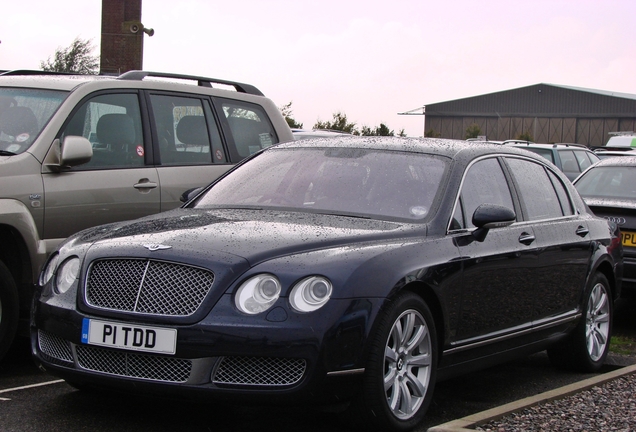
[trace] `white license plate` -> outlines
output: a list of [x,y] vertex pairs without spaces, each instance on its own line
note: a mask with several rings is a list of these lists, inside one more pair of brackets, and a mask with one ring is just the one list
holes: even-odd
[[84,318],[81,339],[82,343],[87,344],[114,348],[156,353],[171,354],[175,354],[176,350],[177,330],[164,328],[142,326],[133,324],[110,322]]

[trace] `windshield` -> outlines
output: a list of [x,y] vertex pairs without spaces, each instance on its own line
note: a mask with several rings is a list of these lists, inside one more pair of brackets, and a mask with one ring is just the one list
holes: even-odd
[[620,199],[627,198],[636,198],[636,191],[634,190],[636,183],[636,167],[622,166],[610,166],[593,168],[589,170],[576,181],[575,187],[583,197],[595,197]]
[[272,149],[250,160],[222,179],[195,203],[197,208],[231,207],[236,208],[280,208],[321,213],[385,219],[395,219],[422,220],[430,213],[447,171],[448,159],[433,155],[363,149],[337,148],[299,148],[295,149]]
[[68,92],[37,89],[17,88],[0,87],[0,151],[4,154],[18,154],[27,150],[34,141],[66,96]]

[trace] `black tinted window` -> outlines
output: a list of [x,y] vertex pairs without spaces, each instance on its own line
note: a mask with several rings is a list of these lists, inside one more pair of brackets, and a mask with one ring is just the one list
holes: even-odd
[[522,202],[522,207],[526,220],[537,220],[546,219],[563,216],[560,202],[551,180],[549,178],[545,168],[541,165],[530,161],[513,158],[508,158],[507,160],[516,183]]
[[500,165],[497,159],[493,158],[479,161],[470,167],[464,179],[461,195],[461,200],[463,204],[464,214],[464,219],[468,227],[475,227],[472,223],[472,216],[477,207],[483,204],[495,204],[514,209],[510,191],[507,182]]
[[557,176],[557,175],[552,172],[548,170],[548,173],[559,199],[563,214],[566,215],[573,215],[573,207],[571,204],[567,190],[565,186]]

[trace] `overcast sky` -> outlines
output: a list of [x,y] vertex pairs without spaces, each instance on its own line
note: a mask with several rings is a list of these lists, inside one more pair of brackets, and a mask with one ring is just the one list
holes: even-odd
[[[144,36],[144,69],[206,76],[254,84],[279,106],[291,102],[295,119],[310,129],[317,120],[331,120],[333,112],[340,111],[359,126],[376,127],[381,121],[397,132],[403,128],[410,137],[423,135],[423,117],[396,115],[423,105],[542,83],[549,83],[636,94],[636,0],[389,0],[244,0],[232,2],[209,0],[143,0],[142,23],[156,32],[153,37]],[[58,49],[69,46],[75,37],[92,40],[99,56],[101,24],[101,0],[3,0],[0,9],[0,69],[36,68]]]

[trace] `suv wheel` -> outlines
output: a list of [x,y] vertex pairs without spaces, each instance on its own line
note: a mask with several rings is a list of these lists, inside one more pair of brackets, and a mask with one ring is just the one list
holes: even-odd
[[3,262],[0,261],[0,359],[2,359],[8,350],[14,338],[17,329],[19,316],[19,305],[17,289],[13,277]]

